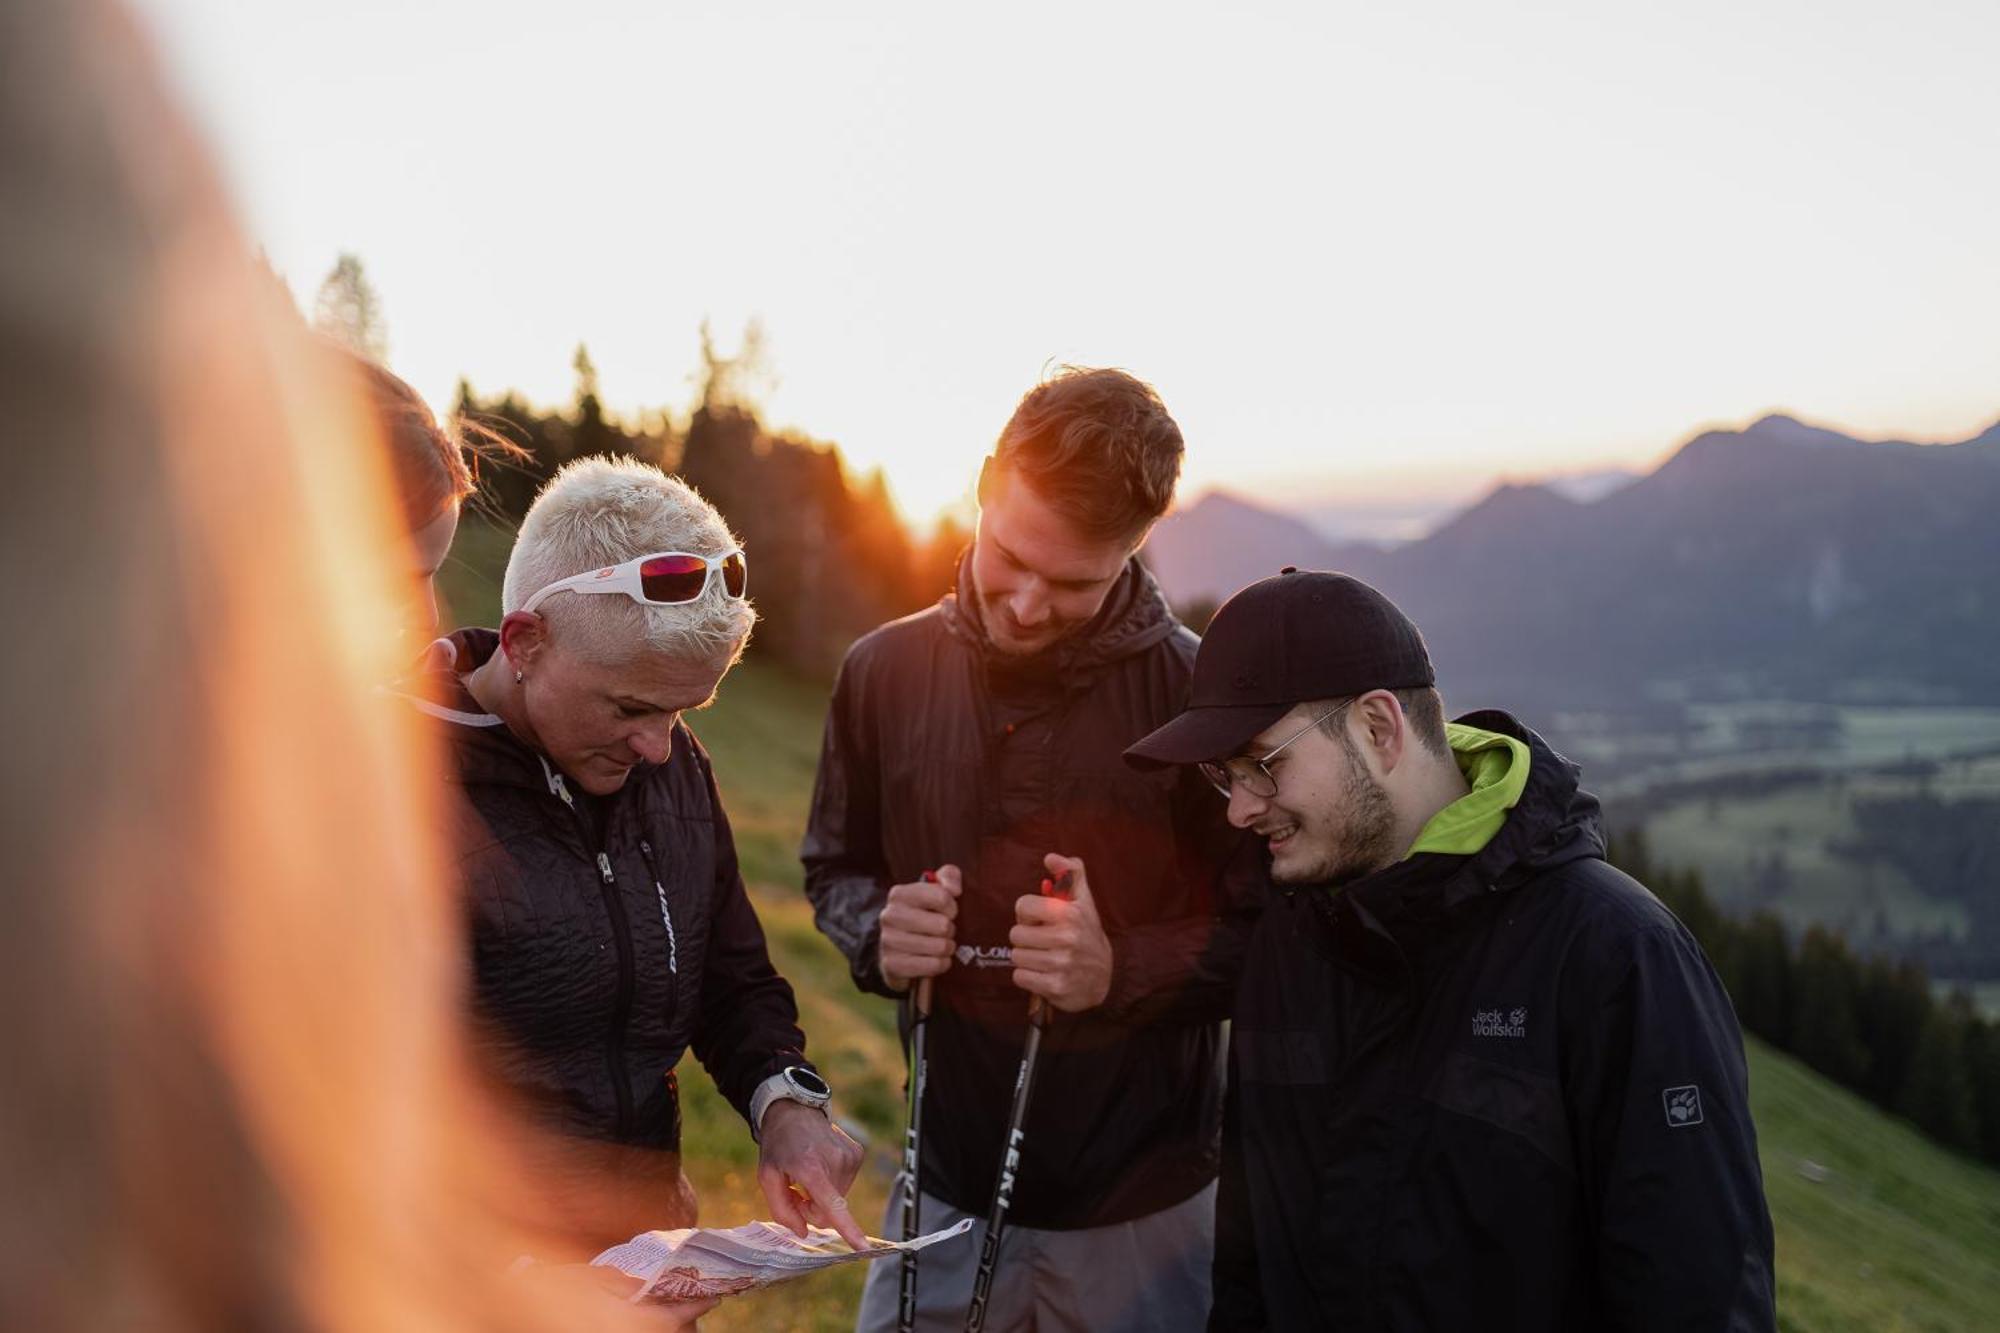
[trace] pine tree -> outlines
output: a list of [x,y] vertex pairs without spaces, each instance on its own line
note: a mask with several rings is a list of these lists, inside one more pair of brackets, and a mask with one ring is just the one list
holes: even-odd
[[1909,1067],[1927,1017],[1934,1004],[1928,977],[1919,964],[1876,958],[1864,968],[1857,1013],[1859,1035],[1868,1052],[1868,1072],[1860,1090],[1878,1105],[1893,1109],[1908,1077]]
[[571,458],[596,456],[632,452],[630,440],[605,418],[599,391],[598,373],[585,344],[579,343],[572,360],[576,380],[573,405],[573,422],[568,433],[566,453]]
[[1781,921],[1773,914],[1761,911],[1752,917],[1740,934],[1736,962],[1740,989],[1734,996],[1739,1018],[1745,1029],[1783,1049],[1789,1049],[1793,1009],[1793,986],[1791,954]]
[[1967,1001],[1963,1037],[1964,1062],[1975,1122],[1975,1140],[1980,1154],[1988,1160],[2000,1164],[2000,1025],[1973,1014]]
[[1933,1006],[1911,1061],[1909,1076],[1900,1101],[1899,1110],[1929,1136],[1952,1148],[1969,1149],[1975,1146],[1976,1137],[1971,1086],[1965,1072],[1964,1021],[1945,1006]]
[[1868,1052],[1861,1040],[1857,1022],[1857,1003],[1860,992],[1860,969],[1841,937],[1816,925],[1808,930],[1802,942],[1794,972],[1795,984],[1793,1018],[1789,1047],[1798,1057],[1835,1082],[1851,1088],[1862,1088],[1868,1065]]
[[313,328],[343,344],[351,350],[379,364],[386,364],[388,348],[387,329],[380,301],[364,272],[361,260],[355,254],[342,252],[316,294]]
[[1706,892],[1704,883],[1699,871],[1692,869],[1666,872],[1662,877],[1671,895],[1670,905],[1713,961],[1722,941],[1726,921],[1720,910]]

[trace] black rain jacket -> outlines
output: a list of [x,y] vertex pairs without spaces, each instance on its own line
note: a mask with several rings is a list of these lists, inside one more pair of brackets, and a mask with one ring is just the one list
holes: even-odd
[[475,628],[451,636],[456,662],[429,673],[418,707],[441,724],[456,799],[451,801],[451,844],[458,858],[471,937],[474,996],[486,1068],[546,1123],[570,1136],[648,1148],[677,1150],[681,1125],[673,1069],[690,1046],[731,1104],[744,1115],[757,1084],[789,1065],[805,1063],[793,991],[769,961],[763,931],[746,894],[707,754],[684,724],[676,726],[667,762],[636,767],[616,793],[595,799],[568,784],[557,769],[472,700],[459,679],[497,650],[497,634]]
[[[1007,955],[1017,898],[1037,891],[1047,851],[1082,857],[1115,958],[1108,999],[1088,1014],[1054,1014],[1043,1043],[1010,1218],[1022,1226],[1067,1230],[1130,1220],[1186,1200],[1216,1177],[1220,1138],[1224,1020],[1258,903],[1253,846],[1227,826],[1225,803],[1191,771],[1139,774],[1122,761],[1123,748],[1179,712],[1199,640],[1173,617],[1152,577],[1133,560],[1091,622],[1032,660],[997,656],[963,595],[869,633],[848,651],[831,704],[802,858],[819,928],[845,953],[859,988],[887,996],[878,968],[879,916],[888,888],[946,863],[963,870],[956,964],[937,980],[929,1035],[922,1169],[924,1190],[974,1215],[988,1212],[1026,1029],[1028,994],[1013,985]],[[1247,873],[1226,880],[1218,872],[1237,848]]]
[[1218,1213],[1213,1329],[1476,1330],[1771,1330],[1773,1237],[1756,1150],[1740,1031],[1729,1000],[1697,943],[1654,896],[1604,861],[1596,799],[1578,790],[1578,770],[1506,714],[1486,712],[1462,721],[1526,740],[1533,756],[1527,789],[1500,832],[1474,856],[1419,854],[1337,891],[1315,886],[1290,892],[1264,915],[1251,949],[1233,1031],[1231,1101]]

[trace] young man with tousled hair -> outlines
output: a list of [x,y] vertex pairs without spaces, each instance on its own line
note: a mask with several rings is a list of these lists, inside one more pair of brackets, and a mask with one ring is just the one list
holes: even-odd
[[1773,1328],[1772,1231],[1758,1164],[1741,1037],[1729,1000],[1696,941],[1645,888],[1606,864],[1597,801],[1578,787],[1579,771],[1508,714],[1483,710],[1446,725],[1429,654],[1415,625],[1374,588],[1344,575],[1290,570],[1241,590],[1217,611],[1199,652],[1187,710],[1128,751],[1146,771],[1203,772],[1231,822],[1262,840],[1281,897],[1257,926],[1232,1027],[1230,1102],[1218,1212],[1212,1329],[1763,1330]]
[[[1045,1035],[986,1327],[1200,1328],[1205,1316],[1220,1119],[1222,1028],[1255,907],[1251,881],[1222,873],[1240,840],[1194,776],[1142,777],[1119,761],[1125,744],[1171,716],[1185,692],[1197,640],[1174,616],[1135,553],[1171,501],[1183,450],[1180,431],[1152,388],[1118,370],[1067,369],[1024,396],[980,472],[978,526],[953,591],[934,608],[874,630],[848,652],[829,713],[803,858],[819,928],[846,954],[858,987],[891,998],[932,981],[921,1170],[923,1230],[989,1213],[1032,996],[1056,1011]],[[916,1288],[919,1327],[956,1329],[964,1324],[979,1243],[925,1250]],[[898,1269],[878,1264],[870,1273],[857,1328],[896,1326]],[[1073,901],[1038,895],[1040,881],[1071,874]]]

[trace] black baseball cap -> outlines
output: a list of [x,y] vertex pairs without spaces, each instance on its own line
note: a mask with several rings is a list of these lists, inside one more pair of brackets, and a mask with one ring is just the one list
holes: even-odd
[[1419,629],[1386,596],[1362,581],[1341,573],[1288,569],[1241,589],[1218,609],[1198,649],[1187,706],[1181,714],[1123,752],[1129,764],[1150,768],[1222,759],[1237,753],[1246,743],[1301,702],[1353,696],[1375,690],[1434,686],[1435,673]]

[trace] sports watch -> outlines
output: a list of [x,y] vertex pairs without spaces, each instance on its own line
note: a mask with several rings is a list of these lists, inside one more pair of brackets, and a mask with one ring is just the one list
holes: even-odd
[[770,1106],[778,1100],[790,1100],[824,1112],[832,1097],[832,1089],[819,1074],[809,1067],[795,1065],[787,1067],[764,1081],[753,1092],[750,1108],[750,1118],[754,1137],[760,1137],[762,1122]]

